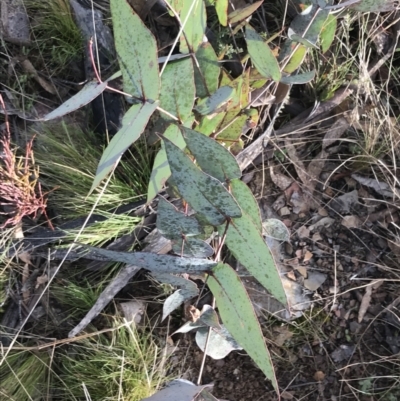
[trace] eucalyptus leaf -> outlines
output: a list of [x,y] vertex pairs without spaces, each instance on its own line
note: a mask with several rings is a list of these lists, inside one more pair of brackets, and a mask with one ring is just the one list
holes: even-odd
[[227,26],[228,22],[228,8],[229,0],[215,0],[215,7],[219,21],[222,26]]
[[123,78],[124,92],[143,100],[158,100],[160,86],[160,82],[157,55],[157,45],[156,40],[140,18],[133,10],[127,0],[110,0],[110,5],[112,17],[115,44],[120,63],[120,66]]
[[57,108],[51,112],[44,116],[43,121],[48,121],[57,118],[61,117],[84,106],[89,103],[101,94],[105,90],[107,86],[107,82],[100,83],[96,81],[93,81],[88,83],[77,93]]
[[[285,291],[278,271],[274,260],[269,249],[264,240],[258,228],[254,224],[251,218],[245,212],[241,218],[233,219],[228,228],[226,238],[226,245],[237,260],[280,302],[284,305],[288,305]],[[225,227],[220,227],[219,231],[221,235]]]
[[204,117],[201,119],[200,124],[196,127],[196,131],[200,132],[208,136],[215,132],[221,122],[226,114],[225,112],[220,112],[211,119]]
[[[185,0],[167,0],[167,2],[174,11],[175,11],[178,15],[183,7],[184,1]],[[174,16],[173,12],[172,14],[171,12],[171,16]]]
[[[217,140],[226,144],[227,148],[231,146],[238,141],[243,132],[244,127],[247,125],[248,117],[246,114],[236,116],[225,125],[225,119],[222,121],[220,130],[218,132]],[[228,116],[227,120],[230,118]]]
[[217,226],[221,224],[229,217],[241,217],[241,211],[235,200],[221,183],[216,179],[202,172],[190,159],[184,152],[174,145],[168,140],[164,138],[164,142],[168,160],[174,181],[181,195],[195,211],[201,214],[210,225]]
[[320,35],[320,40],[322,54],[328,51],[334,40],[337,26],[337,19],[334,15],[330,14],[326,20],[322,28]]
[[216,303],[222,320],[224,325],[236,341],[248,354],[271,382],[279,395],[279,390],[271,358],[252,304],[244,287],[240,279],[234,270],[230,266],[221,263],[213,269],[212,275],[208,278],[208,285],[213,294],[216,299]]
[[190,321],[189,321],[184,324],[177,330],[173,333],[172,334],[182,333],[186,333],[199,328],[205,326],[200,320],[194,322]]
[[188,148],[195,158],[197,163],[203,171],[222,182],[236,178],[240,178],[242,174],[238,164],[234,156],[225,148],[214,139],[203,134],[187,128],[182,127],[182,132]]
[[264,41],[262,37],[249,25],[247,25],[245,37],[248,51],[250,55],[252,61],[255,67],[261,75],[269,79],[273,79],[274,81],[279,82],[281,78],[281,74],[277,60],[273,53],[269,47]]
[[229,86],[221,87],[209,97],[200,100],[195,108],[196,111],[202,115],[209,115],[219,111],[231,100],[235,93],[235,89]]
[[[179,121],[185,121],[191,114],[195,98],[195,93],[194,74],[192,60],[189,58],[185,58],[177,61],[168,63],[163,73],[161,80],[160,107],[179,119]],[[163,115],[164,120],[169,118]]]
[[149,119],[158,106],[158,102],[151,103],[147,102],[145,103],[132,105],[123,117],[121,129],[114,136],[104,151],[100,160],[92,186],[91,191],[99,185],[104,178],[112,171],[114,167],[119,161],[124,152],[137,140],[143,131]]
[[294,34],[288,34],[289,38],[293,40],[298,41],[304,45],[308,46],[307,45],[315,47],[322,29],[329,15],[329,10],[322,9],[317,5],[311,5],[308,13],[304,13],[299,14],[295,17],[291,23],[289,28]]
[[177,379],[168,384],[168,385],[150,397],[142,399],[141,401],[193,401],[197,396],[206,386],[197,386],[187,380]]
[[189,53],[195,53],[203,41],[206,27],[206,9],[203,0],[194,0],[190,1],[184,1],[180,15],[181,23],[184,25],[183,34],[180,39],[180,52],[184,54]]
[[157,228],[162,235],[167,238],[173,240],[180,239],[184,236],[192,236],[204,233],[202,227],[195,218],[186,215],[176,209],[174,205],[169,202],[164,198],[160,196],[158,205],[157,220]]
[[220,74],[221,67],[212,45],[208,42],[201,44],[195,55],[198,65],[195,65],[194,70],[194,74],[196,89],[196,93],[197,97],[202,98],[209,96],[218,89],[218,78]]
[[290,233],[287,227],[281,220],[273,218],[272,218],[265,220],[262,224],[262,232],[264,236],[267,236],[280,241],[284,241],[289,242],[290,240]]
[[304,73],[293,75],[286,76],[282,78],[280,82],[290,85],[295,84],[304,84],[309,82],[314,79],[316,72],[315,70]]
[[307,47],[292,40],[288,39],[285,42],[279,55],[279,60],[285,64],[284,69],[283,67],[284,72],[288,73],[292,73],[299,68],[303,61],[307,52]]
[[257,1],[243,8],[240,8],[233,11],[228,15],[228,23],[231,24],[235,24],[244,20],[254,13],[260,6],[263,2],[263,0],[259,1]]
[[242,181],[238,179],[230,181],[230,185],[232,196],[234,197],[244,213],[248,215],[254,225],[261,234],[262,232],[262,223],[261,218],[260,209],[256,200],[252,192],[246,184]]
[[218,316],[214,308],[209,305],[205,304],[202,309],[201,314],[198,320],[200,322],[209,327],[211,327],[219,331],[222,327],[219,322]]
[[[161,147],[155,158],[150,178],[148,189],[147,198],[147,202],[150,202],[161,190],[170,176],[171,176],[171,172],[169,166],[165,149],[163,141]],[[177,125],[171,124],[164,133],[164,137],[168,139],[173,143],[180,149],[184,149],[186,145],[180,130]]]
[[[243,349],[235,340],[224,326],[220,330],[216,331],[211,329],[211,331],[207,348],[206,353],[207,355],[216,360],[222,359],[226,357],[231,351]],[[207,327],[202,327],[197,330],[195,338],[196,342],[200,349],[204,352],[209,330]]]
[[372,13],[387,12],[394,11],[398,7],[398,3],[394,0],[361,0],[356,4],[352,4],[354,5],[348,6],[353,10],[361,12],[374,12]]
[[192,298],[197,296],[199,292],[197,285],[193,282],[182,277],[176,276],[166,273],[152,273],[153,277],[160,281],[160,282],[170,284],[176,287],[182,287],[176,291],[166,299],[163,305],[163,312],[162,321],[181,305],[184,302]]
[[176,257],[171,255],[162,255],[146,252],[122,252],[99,248],[91,247],[85,247],[86,251],[81,256],[88,259],[109,262],[119,262],[134,265],[152,272],[161,273],[175,273],[173,274],[190,273],[208,271],[217,264],[215,262],[205,259]]
[[211,256],[215,253],[212,247],[204,241],[200,239],[191,237],[187,237],[185,238],[181,238],[173,240],[172,246],[172,250],[178,255],[186,257],[206,258]]

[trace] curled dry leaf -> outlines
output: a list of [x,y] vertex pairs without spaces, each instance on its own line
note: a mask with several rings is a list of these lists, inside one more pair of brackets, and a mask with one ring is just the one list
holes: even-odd
[[133,324],[139,324],[141,320],[145,310],[145,303],[142,301],[137,300],[133,300],[133,301],[124,302],[119,305],[121,309],[125,319],[129,322]]
[[385,182],[379,181],[376,179],[372,178],[364,177],[358,174],[352,174],[351,177],[358,182],[363,185],[373,189],[374,190],[379,194],[385,197],[391,197],[395,194],[394,193],[390,186]]
[[353,216],[344,216],[343,221],[342,219],[341,224],[345,227],[350,229],[353,228],[359,228],[362,226],[362,222],[361,219],[356,216],[352,215]]
[[372,294],[372,283],[368,286],[367,286],[361,302],[358,314],[358,323],[361,323],[370,305]]

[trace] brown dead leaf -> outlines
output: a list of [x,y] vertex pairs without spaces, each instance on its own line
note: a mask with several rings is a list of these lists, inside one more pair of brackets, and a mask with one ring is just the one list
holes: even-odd
[[276,168],[274,169],[271,165],[270,170],[270,175],[273,182],[280,190],[284,191],[288,189],[293,183],[293,179],[275,170],[277,170]]
[[45,80],[44,78],[40,77],[38,73],[32,64],[28,59],[26,59],[20,62],[21,66],[27,74],[31,74],[33,77],[42,87],[44,89],[49,93],[54,95],[58,93],[57,92],[53,85]]
[[199,311],[196,307],[192,305],[188,305],[185,309],[185,316],[188,321],[195,322],[200,318],[201,314],[200,309]]
[[294,398],[294,391],[283,391],[281,394],[281,398],[285,400],[293,400]]
[[373,288],[372,283],[366,287],[365,293],[362,298],[358,314],[358,323],[361,323],[367,311],[371,301],[372,291]]
[[309,228],[308,228],[305,226],[301,226],[297,231],[297,233],[300,239],[307,238],[309,238],[310,232]]
[[43,274],[43,275],[37,277],[35,288],[36,289],[37,289],[42,285],[47,283],[48,282],[48,278],[47,274]]
[[342,225],[347,228],[359,228],[362,226],[362,222],[360,218],[356,216],[352,215],[350,216],[344,216],[344,217],[341,222]]
[[326,375],[325,374],[325,373],[321,371],[316,371],[318,372],[315,372],[314,376],[313,376],[316,381],[322,381],[324,380]]
[[330,128],[325,135],[322,144],[322,148],[325,149],[341,138],[341,136],[345,133],[349,126],[349,124],[347,120],[343,117],[339,117],[335,122]]
[[308,262],[313,257],[313,253],[308,250],[306,250],[306,252],[304,254],[303,260],[304,262]]
[[276,335],[274,338],[274,342],[279,346],[283,346],[284,342],[291,338],[294,334],[290,331],[289,326],[285,325],[284,326],[280,326],[273,329],[274,334]]
[[290,271],[287,273],[287,277],[292,280],[295,281],[296,281],[296,277],[294,271]]
[[307,277],[308,273],[308,271],[306,267],[304,266],[299,266],[295,268],[297,269],[296,270],[305,278]]
[[141,320],[145,310],[145,303],[142,301],[134,300],[132,301],[124,302],[119,304],[125,319],[129,322],[135,324],[139,324]]

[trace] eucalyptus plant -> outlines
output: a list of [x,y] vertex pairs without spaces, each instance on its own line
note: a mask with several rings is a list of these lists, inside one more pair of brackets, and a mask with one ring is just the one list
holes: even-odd
[[[254,310],[244,286],[234,269],[221,261],[221,250],[225,247],[275,298],[288,308],[285,291],[271,253],[262,236],[262,223],[257,203],[248,187],[241,180],[242,173],[234,156],[243,149],[242,134],[258,123],[257,103],[251,93],[261,88],[270,95],[270,102],[282,103],[289,96],[291,85],[306,83],[314,78],[315,71],[298,72],[309,49],[320,48],[322,52],[327,51],[334,39],[337,22],[334,12],[339,8],[329,0],[309,0],[306,5],[299,2],[300,11],[288,27],[287,38],[279,48],[274,48],[257,30],[251,19],[252,15],[263,2],[259,1],[240,9],[229,11],[229,0],[166,0],[170,15],[179,21],[180,30],[168,57],[157,59],[157,44],[155,38],[126,0],[110,0],[116,50],[121,71],[104,82],[90,82],[81,92],[44,118],[51,119],[63,115],[89,102],[107,88],[110,80],[122,75],[123,93],[131,105],[123,119],[121,128],[108,144],[99,162],[92,188],[96,188],[115,168],[124,152],[137,140],[147,127],[150,119],[163,129],[157,132],[160,142],[160,149],[155,159],[147,194],[148,203],[167,186],[180,198],[185,206],[183,211],[163,197],[159,197],[157,224],[158,231],[172,242],[172,249],[177,256],[148,254],[139,252],[127,253],[92,248],[88,254],[101,258],[123,262],[145,268],[161,281],[173,284],[180,288],[166,300],[164,307],[164,318],[182,303],[198,294],[197,286],[191,281],[176,275],[185,272],[206,274],[208,286],[214,295],[223,326],[213,319],[204,319],[188,328],[208,328],[226,339],[230,334],[238,345],[247,352],[279,392],[271,358]],[[211,44],[205,40],[207,13],[214,8],[221,26],[229,28],[232,35],[242,31],[247,51],[242,60],[246,66],[240,76],[232,78],[224,68]],[[392,1],[349,0],[341,4],[341,8],[352,7],[360,11],[389,7]],[[278,86],[287,86],[286,95],[279,99],[274,95]],[[179,44],[179,54],[172,54],[176,49]]]

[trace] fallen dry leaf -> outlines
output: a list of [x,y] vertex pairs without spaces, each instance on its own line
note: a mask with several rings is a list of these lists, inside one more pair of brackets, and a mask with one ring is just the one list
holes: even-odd
[[297,268],[296,266],[296,269],[305,279],[308,275],[308,269],[306,267],[302,266],[298,266]]
[[381,195],[387,197],[393,197],[394,193],[390,186],[385,182],[379,181],[373,178],[364,177],[358,174],[352,174],[351,177],[361,184],[363,185],[371,188]]
[[325,134],[322,144],[322,148],[325,149],[341,138],[341,136],[345,133],[349,126],[349,124],[347,120],[343,117],[339,117]]
[[273,182],[280,190],[284,191],[288,189],[293,183],[293,179],[279,172],[275,172],[276,168],[275,170],[271,165],[270,170],[270,175]]
[[145,305],[143,301],[134,300],[132,301],[124,302],[119,304],[125,319],[130,323],[139,324],[141,320],[145,310]]
[[315,372],[314,376],[313,376],[316,381],[322,381],[324,380],[326,375],[325,374],[325,373],[321,371],[316,371],[318,372]]
[[274,338],[274,342],[279,346],[283,346],[284,342],[291,338],[294,334],[290,331],[289,326],[285,325],[284,326],[280,326],[273,329],[274,334],[276,335]]
[[311,291],[316,291],[325,281],[327,279],[327,275],[319,272],[310,272],[309,270],[307,279],[304,280],[304,287],[307,289]]
[[308,262],[313,257],[313,253],[308,250],[307,250],[304,255],[303,260],[304,262]]
[[311,232],[315,230],[323,227],[327,228],[328,227],[336,221],[332,218],[328,217],[324,217],[318,221],[314,224],[309,227]]
[[285,400],[293,400],[294,398],[294,392],[292,391],[283,391],[281,394],[281,398]]
[[362,222],[361,219],[356,216],[352,215],[350,216],[344,216],[344,217],[341,222],[342,225],[347,228],[359,228],[362,226]]
[[55,95],[57,92],[55,88],[52,84],[52,83],[46,81],[44,78],[40,77],[40,76],[32,64],[27,58],[20,63],[22,67],[27,74],[31,74],[33,77],[42,87],[44,89],[51,94]]
[[36,289],[40,288],[38,287],[48,282],[48,277],[45,273],[44,275],[38,276],[36,282],[35,289]]
[[331,206],[336,212],[343,213],[349,213],[351,212],[351,208],[358,203],[358,193],[357,189],[352,191],[344,194],[336,198],[331,202]]
[[370,305],[372,292],[373,286],[372,288],[372,283],[366,287],[365,293],[362,298],[358,314],[358,323],[361,323]]

